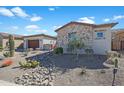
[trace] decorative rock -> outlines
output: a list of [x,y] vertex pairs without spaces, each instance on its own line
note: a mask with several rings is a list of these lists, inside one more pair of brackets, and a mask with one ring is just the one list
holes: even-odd
[[49,82],[48,86],[53,86],[53,82]]
[[16,77],[15,79],[15,83],[18,84],[28,86],[26,85],[30,85],[45,86],[51,86],[54,84],[52,83],[55,78],[55,74],[52,73],[52,71],[51,69],[51,74],[48,69],[43,67],[38,67],[33,69],[32,69],[19,77]]
[[42,81],[43,85],[47,86],[49,82],[47,78],[45,81],[44,79],[43,83]]

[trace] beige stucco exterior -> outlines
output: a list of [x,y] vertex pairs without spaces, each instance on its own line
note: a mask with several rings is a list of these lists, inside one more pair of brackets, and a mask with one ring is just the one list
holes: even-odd
[[24,48],[27,49],[28,47],[28,41],[31,40],[38,40],[39,44],[39,49],[43,49],[44,45],[48,45],[47,44],[51,45],[55,45],[56,43],[56,38],[54,37],[42,34],[38,35],[26,36],[24,38]]
[[[68,38],[68,34],[74,32],[76,32],[76,35],[81,38],[87,37],[90,39],[85,40],[84,44],[86,44],[84,45],[93,49],[95,54],[104,54],[107,52],[105,51],[110,51],[111,49],[111,27],[113,26],[109,25],[96,26],[88,24],[86,25],[87,24],[82,25],[84,24],[74,23],[69,23],[69,25],[65,26],[64,26],[56,31],[57,33],[57,46],[59,47],[63,47],[64,51],[64,53],[68,53],[67,49],[69,41]],[[103,32],[104,36],[104,38],[98,39],[96,36],[96,34],[99,32]],[[80,53],[84,53],[84,52],[83,48],[81,51],[80,49]]]
[[[22,39],[18,40],[20,39],[15,39],[14,41],[15,45],[15,49],[19,47],[23,42],[23,39],[21,40]],[[5,48],[8,41],[8,39],[3,39],[3,48]]]

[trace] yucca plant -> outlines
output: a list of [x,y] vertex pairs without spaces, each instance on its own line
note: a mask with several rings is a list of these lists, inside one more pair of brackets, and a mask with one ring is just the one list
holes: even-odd
[[10,57],[13,57],[14,55],[15,50],[14,49],[14,39],[13,35],[9,35],[9,45]]

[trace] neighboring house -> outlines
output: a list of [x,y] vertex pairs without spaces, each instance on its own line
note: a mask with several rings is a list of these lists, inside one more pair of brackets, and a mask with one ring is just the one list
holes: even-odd
[[[0,33],[0,45],[4,48],[8,45],[9,35],[11,34],[5,33]],[[17,35],[13,34],[15,42],[15,49],[22,47],[23,47],[23,36],[19,35]]]
[[112,50],[115,50],[120,51],[124,50],[124,29],[115,29],[113,30],[112,31]]
[[35,49],[45,50],[52,49],[50,48],[56,44],[56,37],[51,36],[43,34],[38,34],[36,35],[24,36],[24,48],[26,49],[30,48]]
[[[77,22],[71,22],[61,27],[54,31],[57,32],[57,45],[58,47],[62,47],[64,49],[64,53],[70,53],[67,51],[69,40],[75,38],[73,37],[78,37],[82,39],[85,37],[89,38],[88,39],[84,41],[85,46],[88,48],[92,48],[95,54],[105,54],[107,50],[108,51],[111,51],[111,28],[117,24],[119,23],[111,23],[105,24],[101,24],[95,25],[97,24],[92,24]],[[82,49],[81,48],[80,53],[84,53],[84,49]]]

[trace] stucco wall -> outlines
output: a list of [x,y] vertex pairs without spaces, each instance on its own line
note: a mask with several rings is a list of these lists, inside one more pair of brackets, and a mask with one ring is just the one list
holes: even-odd
[[[23,43],[23,40],[14,40],[15,42],[15,48],[19,47],[20,44]],[[3,39],[3,48],[7,47],[6,46],[7,41],[8,43],[8,39]]]
[[111,29],[109,28],[96,28],[93,30],[97,30],[95,29],[100,30],[106,30],[102,32],[104,33],[104,38],[98,39],[96,37],[96,32],[94,32],[93,37],[94,37],[93,42],[93,49],[95,54],[106,54],[106,51],[111,51]]
[[39,40],[39,48],[42,49],[43,49],[43,45],[46,44],[56,44],[56,39],[50,37],[42,36],[28,36],[30,37],[25,37],[24,40],[24,48],[26,49],[28,46],[28,40]]

